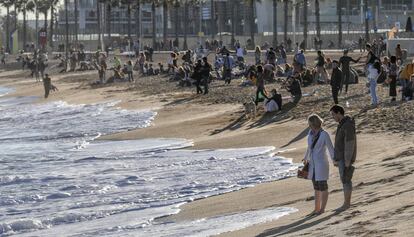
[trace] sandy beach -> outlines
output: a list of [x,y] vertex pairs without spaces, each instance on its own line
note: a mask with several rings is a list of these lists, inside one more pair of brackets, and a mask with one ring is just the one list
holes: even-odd
[[[330,194],[326,213],[315,217],[306,217],[314,208],[312,182],[294,177],[273,182],[260,184],[250,188],[204,199],[197,200],[181,206],[181,212],[156,221],[173,221],[177,222],[193,220],[272,207],[293,207],[299,211],[273,221],[251,226],[234,232],[223,233],[219,236],[297,236],[301,235],[318,236],[414,236],[413,224],[414,208],[414,146],[413,142],[414,122],[413,116],[414,103],[389,102],[388,88],[379,85],[380,105],[376,108],[369,107],[370,102],[363,78],[358,84],[350,86],[350,93],[340,96],[340,104],[344,105],[348,113],[356,118],[358,137],[358,148],[352,207],[344,212],[337,213],[333,211],[343,203],[342,186],[339,179],[337,168],[331,164],[329,187]],[[234,80],[230,86],[224,86],[222,81],[214,81],[210,89],[211,93],[205,96],[196,95],[195,88],[179,88],[165,76],[137,77],[135,83],[117,83],[96,87],[89,85],[97,79],[97,71],[92,71],[58,74],[56,69],[50,71],[52,81],[60,89],[47,99],[43,99],[43,84],[28,76],[29,72],[20,70],[15,66],[0,70],[0,86],[16,88],[14,92],[6,96],[40,96],[34,103],[42,103],[61,100],[71,104],[87,104],[105,101],[120,101],[119,106],[125,109],[151,109],[158,113],[151,127],[104,136],[100,139],[120,140],[150,138],[184,138],[194,141],[194,149],[238,148],[264,146],[275,146],[279,151],[278,155],[289,158],[298,164],[303,158],[306,147],[307,126],[306,117],[312,113],[318,113],[325,121],[325,128],[334,139],[336,124],[328,113],[333,103],[328,85],[319,85],[303,88],[305,94],[317,89],[314,96],[304,97],[296,107],[286,100],[284,109],[280,112],[265,115],[262,107],[255,119],[247,120],[244,116],[242,104],[243,99],[254,94],[254,87],[240,88],[240,80]],[[269,88],[281,88],[276,82],[265,86]],[[279,89],[283,96],[289,95],[286,91]],[[339,54],[326,54],[336,59]],[[156,59],[166,61],[160,54]]]

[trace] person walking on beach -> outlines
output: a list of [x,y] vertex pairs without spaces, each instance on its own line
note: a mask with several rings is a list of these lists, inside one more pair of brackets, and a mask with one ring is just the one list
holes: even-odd
[[256,46],[255,51],[255,64],[257,65],[261,63],[261,52],[262,54],[260,46]]
[[391,102],[397,101],[396,100],[397,92],[396,88],[398,71],[398,67],[396,63],[397,61],[397,57],[395,56],[391,56],[390,58],[390,62],[388,70],[389,84],[389,95],[391,98]]
[[229,84],[231,83],[232,75],[232,69],[234,66],[234,60],[232,56],[231,57],[229,53],[227,53],[225,57],[223,59],[223,78],[225,82],[225,84]]
[[309,164],[308,179],[312,180],[313,185],[315,193],[315,210],[309,215],[318,215],[324,213],[325,209],[328,199],[329,194],[327,181],[329,177],[329,161],[327,151],[332,161],[334,157],[334,148],[328,133],[322,129],[323,120],[317,115],[315,114],[308,117],[308,122],[310,130],[308,134],[308,147],[304,158],[304,162]]
[[203,91],[200,86],[202,81],[201,68],[202,70],[202,64],[201,60],[198,60],[195,65],[194,70],[192,77],[193,78],[195,79],[195,83],[196,89],[197,94],[202,94],[203,92]]
[[348,55],[348,49],[344,50],[343,55],[339,60],[339,64],[341,67],[341,68],[343,75],[343,82],[341,82],[341,86],[340,90],[342,91],[344,83],[345,85],[345,94],[347,94],[348,90],[348,86],[350,79],[351,73],[350,66],[350,62],[358,63],[361,58],[359,58],[356,60],[349,56]]
[[377,84],[377,80],[380,74],[381,70],[381,66],[379,62],[377,61],[376,61],[373,66],[369,66],[368,69],[368,77],[369,89],[371,97],[371,105],[373,106],[377,106],[378,102],[376,91]]
[[338,104],[338,94],[341,88],[342,79],[343,77],[343,73],[339,68],[339,62],[335,60],[334,59],[332,67],[333,65],[333,67],[330,84],[332,89],[332,96],[335,104]]
[[260,64],[258,67],[257,65],[257,70],[256,93],[255,102],[256,106],[257,106],[259,102],[263,101],[264,98],[260,98],[261,96],[266,98],[264,76],[264,70],[262,66]]
[[343,107],[335,105],[330,109],[330,112],[335,121],[339,124],[337,128],[335,137],[334,154],[334,165],[338,167],[339,171],[340,178],[343,185],[344,198],[344,202],[342,206],[336,210],[341,211],[349,208],[351,204],[352,188],[352,179],[354,171],[354,167],[351,165],[356,161],[357,147],[357,141],[356,134],[355,123],[354,119],[346,115]]
[[[317,55],[316,71],[316,75],[321,78],[321,82],[322,80],[326,85],[328,82],[328,78],[329,76],[325,68],[325,58],[322,52],[323,51],[317,51]],[[316,76],[315,78],[317,78]]]
[[212,70],[212,66],[208,61],[207,57],[204,57],[202,58],[203,62],[201,69],[201,74],[202,80],[204,87],[204,95],[208,94],[209,90],[208,91],[210,77],[210,73]]
[[134,80],[133,75],[133,67],[132,62],[133,61],[129,60],[126,65],[126,69],[128,77],[128,81],[131,82],[135,81]]
[[54,91],[58,91],[57,87],[55,86],[51,83],[51,79],[48,74],[45,74],[45,77],[43,78],[43,82],[45,93],[44,97],[47,98],[48,98],[49,94],[51,90]]

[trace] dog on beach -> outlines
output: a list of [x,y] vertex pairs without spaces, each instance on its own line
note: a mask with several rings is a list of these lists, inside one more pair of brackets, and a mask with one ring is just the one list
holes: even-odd
[[252,99],[247,102],[243,103],[243,104],[245,111],[245,117],[249,119],[255,118],[256,116],[256,105],[253,99]]

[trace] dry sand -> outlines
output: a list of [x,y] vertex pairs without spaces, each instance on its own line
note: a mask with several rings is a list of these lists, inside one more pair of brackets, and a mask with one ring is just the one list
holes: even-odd
[[[329,181],[330,195],[326,214],[311,218],[305,216],[313,209],[313,189],[310,181],[293,178],[262,184],[235,192],[195,201],[183,206],[181,213],[165,218],[174,221],[182,221],[278,206],[296,207],[299,211],[275,221],[257,225],[238,231],[223,234],[220,236],[276,236],[280,235],[343,236],[347,235],[378,236],[413,236],[414,198],[414,148],[412,134],[414,130],[412,112],[414,107],[413,103],[387,103],[386,88],[380,88],[379,93],[384,102],[377,108],[369,108],[369,97],[365,93],[365,88],[361,79],[360,85],[351,85],[351,93],[345,98],[340,99],[342,103],[349,102],[348,112],[356,117],[358,132],[358,154],[354,184],[355,188],[352,208],[339,214],[332,211],[343,203],[342,192],[336,168],[331,167],[331,176]],[[152,127],[107,136],[102,139],[130,139],[171,137],[190,139],[194,141],[194,149],[233,148],[271,145],[281,149],[281,155],[300,163],[306,148],[306,117],[313,112],[321,114],[326,120],[326,127],[333,139],[336,125],[330,117],[328,111],[332,103],[328,86],[318,86],[320,92],[312,97],[305,98],[295,107],[287,105],[284,112],[273,114],[265,114],[261,110],[257,118],[249,121],[244,118],[241,104],[237,98],[245,98],[255,91],[251,88],[240,89],[236,80],[231,87],[223,87],[221,82],[213,83],[209,96],[197,96],[192,89],[178,88],[163,77],[139,78],[136,83],[120,83],[99,87],[90,87],[90,82],[97,79],[97,73],[93,71],[52,75],[53,83],[60,89],[46,100],[42,98],[43,86],[27,76],[29,72],[9,69],[0,73],[0,85],[16,88],[16,92],[8,96],[40,96],[36,103],[57,100],[63,100],[69,103],[94,103],[104,101],[121,100],[120,106],[127,109],[150,109],[158,111],[158,115]],[[279,87],[276,83],[268,87]],[[305,92],[315,88],[305,88]]]

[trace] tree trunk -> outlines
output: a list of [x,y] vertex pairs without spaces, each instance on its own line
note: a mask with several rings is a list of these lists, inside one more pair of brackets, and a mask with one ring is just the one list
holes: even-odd
[[17,14],[18,16],[17,7],[17,3],[15,3],[14,6],[14,14],[15,12],[14,17],[14,28],[16,31],[17,27],[17,20],[18,22]]
[[108,43],[110,43],[111,39],[111,6],[109,2],[106,6],[106,18],[107,22],[106,23],[108,38]]
[[338,48],[341,48],[342,44],[342,1],[340,0],[338,2],[337,0],[337,5],[338,11],[337,9],[338,15]]
[[367,43],[370,42],[369,29],[369,20],[367,16],[368,8],[368,0],[364,0],[364,6],[363,10],[364,9],[365,25],[365,40]]
[[315,9],[316,25],[316,30],[317,38],[319,39],[321,38],[321,34],[320,17],[320,7],[319,0],[315,0]]
[[49,42],[49,46],[53,48],[53,42],[54,26],[54,6],[55,5],[51,4],[51,12],[50,25]]
[[284,40],[285,44],[287,44],[288,38],[288,14],[289,6],[289,2],[288,0],[284,0]]
[[[136,29],[135,27],[136,31],[136,37],[139,39],[141,36],[140,28],[141,24],[140,13],[141,15],[140,8],[140,4],[141,4],[139,0],[137,2],[137,7],[135,11],[135,21]],[[141,41],[140,43],[142,43]]]
[[169,48],[168,41],[168,5],[167,0],[163,0],[163,35],[164,49],[165,49]]
[[234,10],[235,4],[234,6],[234,1],[231,1],[231,8],[230,6],[231,12],[231,48],[234,47],[235,41],[235,17]]
[[155,2],[152,2],[151,10],[152,14],[152,46],[154,49],[155,51],[156,43],[156,34],[157,36],[156,31],[156,11]]
[[[175,17],[174,15],[175,21],[175,41],[178,42],[179,42],[179,31],[180,25],[179,10],[179,6],[177,3],[174,8],[174,13]],[[179,48],[179,45],[176,46]]]
[[215,35],[217,30],[216,29],[216,24],[215,11],[215,7],[214,0],[211,0],[211,13],[210,11],[211,15],[210,17],[211,23],[211,36],[213,40],[215,39]]
[[78,0],[74,0],[74,4],[75,18],[74,30],[75,38],[76,46],[78,43],[78,27],[79,29],[78,20]]
[[6,14],[7,12],[6,19],[6,52],[10,53],[10,17],[9,6],[6,6]]
[[250,5],[249,9],[250,25],[250,34],[251,42],[254,48],[255,42],[255,13],[255,9],[254,4],[255,6],[255,0],[249,0]]
[[127,31],[128,37],[131,41],[131,26],[132,28],[131,21],[131,4],[132,3],[128,2],[127,9],[128,25],[128,29]]
[[23,7],[23,48],[25,52],[27,50],[26,46],[27,42],[27,14],[26,9],[27,8]]
[[[96,14],[97,20],[98,36],[98,45],[101,45],[102,36],[101,32],[102,34],[101,27],[101,13],[100,4],[99,0],[97,0],[96,3]],[[102,48],[101,50],[103,50]]]
[[[187,34],[188,26],[187,22],[184,22],[184,36],[183,49],[186,50],[188,49],[187,40]],[[184,7],[184,17],[185,21],[188,20],[188,3],[187,1],[189,0],[185,0]]]
[[276,48],[278,44],[277,33],[278,29],[277,28],[277,0],[273,0],[273,46]]
[[307,19],[308,13],[308,0],[304,0],[304,7],[303,11],[304,15],[303,24],[304,22],[303,32],[304,48],[305,51],[307,47],[308,31],[308,17]]
[[69,57],[69,29],[68,12],[68,0],[64,0],[65,12],[65,42],[66,40],[65,47],[65,70],[67,70],[68,61]]
[[44,12],[44,25],[43,27],[46,33],[47,30],[48,16],[48,11],[47,8]]

